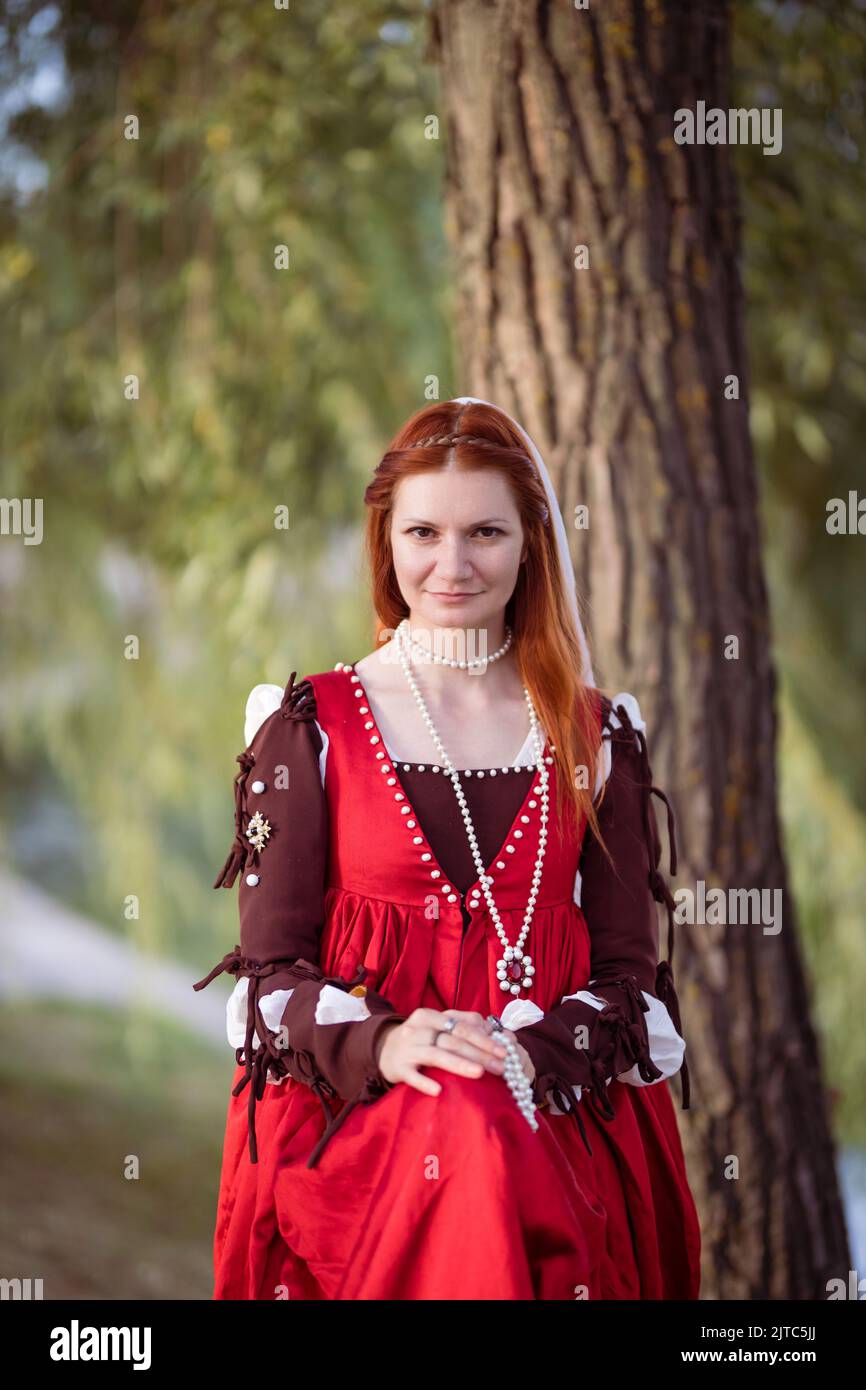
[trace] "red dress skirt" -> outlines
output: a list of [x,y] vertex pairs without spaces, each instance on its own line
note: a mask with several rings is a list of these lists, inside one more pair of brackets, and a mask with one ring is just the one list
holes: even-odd
[[[371,1103],[355,1106],[312,1169],[306,1161],[326,1126],[320,1102],[307,1086],[291,1078],[265,1086],[254,1115],[259,1162],[249,1161],[247,1096],[242,1092],[229,1101],[214,1243],[215,1299],[695,1299],[699,1291],[700,1233],[668,1081],[639,1086],[612,1080],[607,1088],[615,1119],[598,1118],[591,1106],[580,1106],[591,1156],[571,1115],[538,1108],[535,1133],[518,1110],[502,1077],[486,1072],[476,1079],[425,1066],[443,1089],[435,1098],[400,1083]],[[329,738],[325,787],[329,819],[328,875],[319,962],[327,974],[352,977],[363,963],[369,984],[406,1016],[418,1007],[501,1013],[503,997],[495,973],[501,947],[482,894],[464,930],[460,896],[445,877],[411,805],[390,773],[388,755],[358,678],[344,669],[313,676],[318,722]],[[589,983],[590,933],[573,891],[583,832],[555,825],[555,768],[550,766],[548,845],[528,943],[537,969],[531,997],[545,1012]],[[492,865],[494,898],[510,941],[522,926],[541,825],[538,779],[534,776],[505,844]]]

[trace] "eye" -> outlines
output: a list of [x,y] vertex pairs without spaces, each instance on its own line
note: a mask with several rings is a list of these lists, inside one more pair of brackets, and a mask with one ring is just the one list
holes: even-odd
[[[434,533],[431,527],[418,525],[408,529],[406,534],[414,535],[420,540],[424,540]],[[489,534],[482,535],[482,539],[491,539],[496,536],[505,534],[502,529],[493,525],[489,526],[476,528],[475,534],[487,533]]]

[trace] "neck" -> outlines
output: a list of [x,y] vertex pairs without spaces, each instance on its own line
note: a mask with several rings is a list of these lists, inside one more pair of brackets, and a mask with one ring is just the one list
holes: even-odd
[[459,660],[481,660],[494,654],[506,641],[506,628],[503,611],[485,623],[469,626],[458,624],[432,624],[428,619],[409,613],[407,620],[409,635],[417,645],[441,657]]
[[[506,654],[491,664],[462,669],[425,659],[415,648],[410,648],[407,658],[411,668],[425,689],[447,697],[488,700],[493,694],[512,690],[517,676],[513,645]],[[423,618],[413,618],[410,613],[408,620],[408,635],[423,649],[445,658],[472,661],[492,656],[505,642],[507,636],[503,614],[485,624],[475,626],[453,625],[433,625]]]

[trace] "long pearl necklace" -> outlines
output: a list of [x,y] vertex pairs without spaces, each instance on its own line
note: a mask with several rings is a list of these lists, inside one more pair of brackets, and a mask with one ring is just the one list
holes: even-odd
[[410,668],[409,651],[408,618],[398,625],[394,635],[400,662],[423,719],[439,752],[441,764],[446,770],[454,788],[465,826],[478,875],[497,934],[503,948],[503,955],[497,963],[497,976],[502,990],[518,996],[522,987],[527,990],[531,987],[535,969],[530,955],[524,955],[523,947],[529,932],[540,884],[547,837],[549,775],[543,757],[544,746],[535,709],[528,690],[524,686],[524,695],[527,703],[536,765],[541,782],[541,823],[538,852],[524,921],[516,943],[512,946],[509,942],[490,890],[490,876],[485,873],[470,812],[459,777],[436,729]]

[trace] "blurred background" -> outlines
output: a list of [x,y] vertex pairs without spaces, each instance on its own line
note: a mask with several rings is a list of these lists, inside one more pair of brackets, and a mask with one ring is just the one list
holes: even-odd
[[[45,1277],[45,1297],[208,1298],[223,1122],[234,1061],[224,1037],[224,980],[195,995],[196,982],[237,940],[237,897],[210,887],[233,840],[233,782],[249,688],[359,659],[374,643],[360,544],[364,487],[391,433],[422,404],[431,372],[443,398],[472,391],[452,359],[449,258],[442,212],[443,141],[425,139],[424,116],[437,109],[437,71],[426,61],[427,5],[364,2],[293,7],[291,41],[274,41],[274,8],[226,4],[10,3],[0,4],[0,268],[3,497],[44,498],[43,543],[0,535],[0,1082],[4,1114],[0,1270]],[[781,798],[789,858],[833,1113],[855,1267],[866,1268],[866,938],[865,542],[816,526],[828,499],[865,485],[861,442],[866,428],[866,14],[862,6],[745,0],[735,5],[734,104],[783,108],[785,140],[798,159],[765,158],[759,145],[732,150],[740,182],[750,336],[752,427],[761,471],[762,514],[779,678]],[[273,246],[292,247],[285,276],[274,273]],[[138,1155],[143,1181],[123,1177],[125,1156]],[[274,495],[287,510],[288,527],[274,529]],[[129,112],[139,117],[138,139],[122,137]]]

